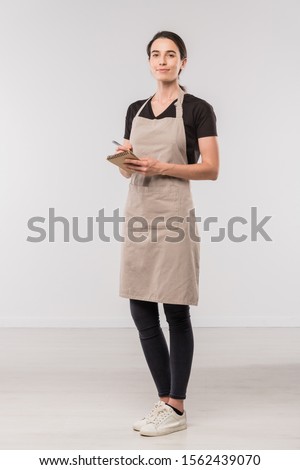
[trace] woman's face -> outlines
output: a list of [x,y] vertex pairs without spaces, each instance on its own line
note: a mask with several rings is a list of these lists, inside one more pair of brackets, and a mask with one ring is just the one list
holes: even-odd
[[160,81],[167,82],[171,82],[177,80],[179,72],[184,66],[187,59],[181,60],[179,50],[176,44],[171,40],[167,38],[157,38],[152,44],[150,52],[150,56],[149,60],[150,68],[152,74],[155,79]]

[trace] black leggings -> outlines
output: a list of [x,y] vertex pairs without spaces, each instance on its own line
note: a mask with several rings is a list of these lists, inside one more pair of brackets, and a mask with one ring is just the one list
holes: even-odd
[[169,327],[170,339],[170,354],[169,352],[165,337],[160,326],[158,303],[154,302],[140,300],[130,299],[130,308],[132,317],[138,330],[141,343],[145,357],[155,383],[159,397],[167,396],[177,399],[185,399],[187,386],[190,374],[193,356],[194,344],[192,327],[190,318],[189,305],[185,305],[169,304],[163,303],[164,310]]

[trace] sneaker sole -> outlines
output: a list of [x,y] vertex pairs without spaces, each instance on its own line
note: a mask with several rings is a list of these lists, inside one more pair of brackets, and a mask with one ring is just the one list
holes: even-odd
[[173,429],[164,430],[156,432],[149,432],[140,430],[140,434],[141,436],[152,437],[160,436],[170,434],[179,431],[187,429],[187,425],[185,424]]

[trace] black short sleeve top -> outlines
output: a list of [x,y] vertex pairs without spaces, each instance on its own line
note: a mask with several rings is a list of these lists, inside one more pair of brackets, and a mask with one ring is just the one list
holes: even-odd
[[[200,155],[198,143],[198,138],[212,136],[217,136],[216,117],[214,110],[211,104],[204,100],[196,97],[190,94],[185,93],[183,103],[183,117],[186,139],[186,149],[188,164],[197,163]],[[156,118],[153,112],[150,100],[140,113],[140,116],[149,119],[162,119],[166,117],[176,117],[176,111],[175,102],[178,100],[174,100],[168,108]],[[126,116],[125,129],[124,138],[130,140],[130,136],[133,119],[146,100],[147,99],[133,102],[128,108]]]

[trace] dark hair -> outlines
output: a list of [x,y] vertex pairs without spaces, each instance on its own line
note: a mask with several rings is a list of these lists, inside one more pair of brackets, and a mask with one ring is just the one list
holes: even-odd
[[[157,33],[156,33],[148,44],[146,49],[148,57],[150,60],[151,47],[153,43],[156,39],[162,38],[166,38],[171,40],[175,43],[179,50],[181,60],[187,58],[187,52],[186,47],[184,42],[180,36],[173,32],[167,31],[161,31]],[[185,87],[181,85],[179,85],[182,90],[185,91]],[[178,78],[181,72],[181,70],[180,69],[178,76]]]

